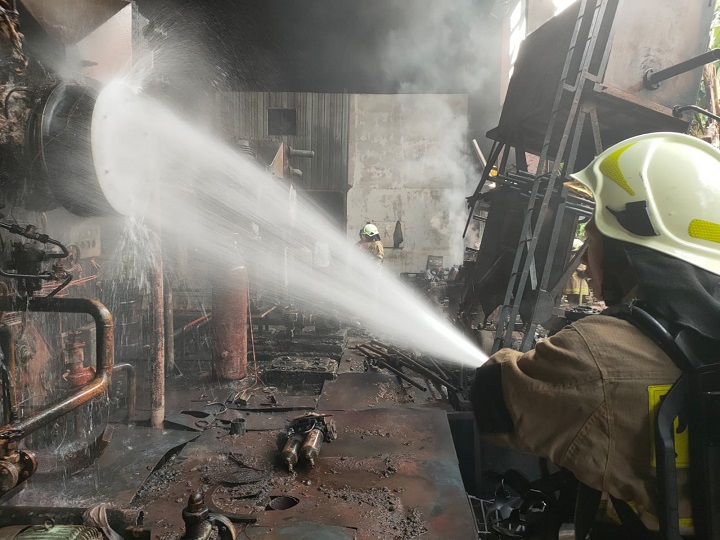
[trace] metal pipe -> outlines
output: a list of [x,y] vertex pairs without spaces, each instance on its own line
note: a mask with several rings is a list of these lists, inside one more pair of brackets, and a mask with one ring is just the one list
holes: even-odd
[[431,357],[429,360],[433,367],[447,380],[453,380],[454,376],[451,372],[448,372],[442,365],[433,359]]
[[15,352],[15,344],[11,330],[6,324],[0,327],[0,348],[2,348],[5,366],[7,367],[8,387],[7,394],[9,403],[5,404],[6,414],[4,421],[7,425],[11,423],[18,417],[18,406],[16,380],[17,366]]
[[248,314],[248,273],[244,267],[237,267],[226,272],[218,273],[213,284],[212,297],[213,306],[212,317],[213,363],[214,371],[220,379],[229,380],[238,380],[244,378],[247,372],[247,336]]
[[709,117],[719,122],[720,122],[720,116],[717,115],[696,105],[691,105],[681,106],[677,105],[673,107],[673,116],[680,118],[684,112],[689,111],[693,111],[698,113]]
[[66,313],[83,313],[91,316],[95,322],[96,332],[96,374],[94,379],[74,393],[54,403],[26,418],[16,421],[0,430],[0,439],[19,439],[54,421],[100,395],[106,391],[110,381],[113,367],[114,357],[113,341],[114,337],[112,316],[107,308],[97,300],[74,298],[27,298],[3,296],[0,300],[0,312],[15,311]]
[[173,370],[175,366],[174,335],[174,321],[173,298],[172,288],[166,279],[164,293],[164,322],[165,326],[164,330],[165,334],[165,363],[168,370]]
[[159,256],[155,266],[151,271],[149,278],[150,283],[151,321],[150,361],[151,365],[151,415],[150,422],[152,428],[163,428],[165,412],[165,349],[164,314],[163,261]]
[[668,79],[700,67],[720,59],[720,48],[712,50],[690,59],[656,72],[650,68],[644,75],[644,87],[649,90],[653,90],[659,88],[661,82]]
[[181,328],[173,333],[173,335],[175,338],[179,336],[189,329],[195,326],[199,326],[209,321],[212,317],[212,313],[207,313],[185,325]]
[[[59,525],[84,525],[84,515],[88,508],[62,507],[3,506],[3,510],[0,514],[0,528],[20,523],[26,525],[46,525],[49,519],[53,523]],[[105,511],[108,523],[113,530],[120,532],[143,525],[144,517],[144,511],[137,509],[126,509],[106,507]]]
[[[396,355],[402,363],[406,364],[411,369],[437,383],[446,386],[450,391],[459,392],[458,388],[448,381],[439,376],[424,366],[395,348],[386,346],[379,342],[372,340],[371,344],[377,346],[371,349],[386,358],[387,358],[391,355]],[[389,352],[384,353],[376,348],[378,346],[384,348]]]
[[395,374],[398,378],[407,382],[425,393],[427,388],[418,383],[398,369],[391,365],[377,352],[367,345],[361,344],[355,348],[364,355],[379,366],[388,370]]
[[410,384],[418,389],[423,392],[427,392],[427,387],[423,386],[415,381],[411,378],[396,368],[390,365],[382,358],[379,358],[375,360],[377,364],[391,372],[395,374],[399,378],[404,381]]
[[311,158],[315,157],[315,152],[311,150],[304,150],[298,149],[288,146],[288,157],[302,157]]
[[127,416],[128,422],[132,421],[135,415],[136,410],[137,390],[137,379],[135,367],[131,364],[127,363],[121,363],[123,364],[118,364],[113,367],[113,372],[127,371]]
[[483,168],[487,167],[487,161],[483,153],[478,144],[477,139],[473,139],[472,142],[473,148],[475,151],[477,157],[481,164]]

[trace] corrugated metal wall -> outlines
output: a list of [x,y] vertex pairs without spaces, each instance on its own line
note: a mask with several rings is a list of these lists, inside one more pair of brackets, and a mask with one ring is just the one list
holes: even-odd
[[[344,94],[291,93],[284,92],[230,92],[216,95],[215,103],[218,125],[227,141],[241,139],[278,140],[298,149],[315,151],[315,158],[293,158],[292,166],[303,171],[303,186],[309,190],[347,190],[348,160],[349,95]],[[295,136],[268,136],[267,110],[272,108],[296,109],[297,131]]]

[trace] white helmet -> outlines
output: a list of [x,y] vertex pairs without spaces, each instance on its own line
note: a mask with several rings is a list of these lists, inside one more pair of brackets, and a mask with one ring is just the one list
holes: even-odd
[[699,139],[676,133],[652,133],[632,138],[617,144],[600,154],[585,169],[570,176],[592,190],[596,201],[595,222],[598,229],[605,236],[649,248],[677,258],[720,276],[720,151]]
[[366,236],[371,237],[375,235],[379,235],[379,231],[377,227],[373,224],[371,223],[367,223],[364,227],[362,231],[362,234]]

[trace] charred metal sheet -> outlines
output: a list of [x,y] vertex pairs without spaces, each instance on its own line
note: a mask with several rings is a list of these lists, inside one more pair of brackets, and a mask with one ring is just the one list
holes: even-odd
[[230,407],[238,410],[251,411],[272,411],[309,410],[316,408],[318,400],[317,396],[305,396],[285,395],[279,392],[272,392],[270,393],[260,392],[249,397],[245,406],[237,405]]
[[270,528],[253,526],[248,528],[249,534],[254,538],[266,540],[353,540],[357,538],[355,530],[343,527],[334,526],[326,524],[310,523],[309,522]]
[[298,415],[298,410],[278,412],[277,411],[267,412],[250,412],[230,409],[224,413],[217,416],[217,420],[222,423],[223,427],[228,427],[232,420],[238,418],[243,418],[245,421],[245,427],[246,431],[268,431],[285,429],[291,420]]
[[[166,533],[185,530],[180,515],[190,493],[204,487],[209,488],[215,485],[218,478],[228,477],[248,468],[269,472],[262,481],[231,487],[221,486],[213,495],[213,504],[223,511],[239,514],[253,514],[266,504],[265,498],[273,481],[273,458],[276,451],[276,433],[267,431],[249,432],[242,436],[229,436],[226,430],[210,427],[194,441],[183,448],[175,460],[166,463],[147,480],[134,503],[145,509],[145,524],[156,533]],[[229,456],[232,452],[234,459]]]
[[104,503],[113,503],[120,506],[128,506],[142,484],[161,459],[170,451],[198,437],[197,433],[186,431],[165,431],[129,426],[117,425],[114,432],[113,441],[95,465],[72,476],[50,479],[35,483],[31,481],[26,489],[11,500],[12,506],[83,506]]
[[428,392],[422,392],[404,383],[401,385],[398,381],[396,376],[377,372],[369,372],[365,373],[340,373],[336,381],[328,381],[324,384],[322,394],[318,402],[318,408],[322,410],[335,411],[345,411],[384,407],[392,407],[400,405],[422,405],[434,402],[435,398]]
[[[177,459],[167,464],[168,471],[158,471],[159,484],[136,502],[146,509],[146,526],[151,526],[156,533],[180,528],[179,514],[190,491],[215,485],[218,479],[239,475],[243,481],[257,480],[240,486],[223,486],[213,492],[213,504],[223,511],[256,516],[258,525],[247,529],[252,538],[284,538],[276,535],[283,531],[295,531],[300,536],[309,522],[319,533],[311,538],[323,538],[319,532],[330,534],[337,528],[357,539],[403,539],[416,537],[428,539],[476,538],[474,517],[467,501],[446,416],[441,410],[395,408],[332,413],[338,429],[338,439],[324,446],[314,469],[301,465],[293,475],[285,472],[277,461],[276,433],[268,431],[248,432],[240,437],[228,436],[224,430],[209,429],[182,450]],[[296,498],[298,502],[295,506],[281,510],[269,510],[272,497]],[[248,468],[260,471],[251,475],[243,470]],[[231,451],[240,462],[229,459]]]
[[177,414],[169,414],[165,416],[165,425],[172,427],[176,426],[181,429],[185,429],[190,431],[203,432],[214,420],[214,415],[206,414],[202,416],[198,416],[191,414],[187,414],[189,411],[185,411]]
[[367,338],[349,337],[338,368],[337,374],[352,372],[363,372],[364,368],[364,361],[367,358],[356,349],[357,345],[367,342]]
[[298,505],[281,512],[265,512],[258,515],[258,525],[273,527],[300,520],[328,523],[358,530],[358,538],[409,538],[417,536],[429,539],[474,538],[476,533],[474,516],[467,500],[446,415],[443,411],[402,409],[396,408],[337,413],[333,416],[339,431],[338,439],[324,447],[314,469],[299,469],[296,481],[279,485],[269,494],[290,496],[299,499]]

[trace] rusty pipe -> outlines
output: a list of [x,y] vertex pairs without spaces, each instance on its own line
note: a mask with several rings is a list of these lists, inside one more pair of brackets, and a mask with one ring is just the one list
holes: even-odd
[[115,364],[112,372],[127,371],[127,419],[128,423],[131,422],[135,415],[136,408],[137,386],[137,379],[135,367],[131,364],[127,363]]
[[167,369],[171,370],[175,370],[174,324],[174,317],[173,294],[172,286],[166,277],[164,285],[164,322],[165,344],[165,364]]
[[18,405],[16,381],[17,366],[15,352],[15,343],[10,328],[5,324],[0,327],[0,344],[4,357],[4,362],[7,369],[8,385],[8,403],[4,405],[5,413],[3,421],[8,424],[12,423],[18,417]]
[[[20,523],[26,525],[46,525],[48,520],[57,525],[83,525],[85,522],[83,517],[89,508],[80,507],[4,506],[0,516],[0,528]],[[123,532],[128,529],[143,526],[144,522],[144,511],[137,509],[130,509],[106,507],[105,511],[108,523],[113,530]]]
[[[393,356],[410,369],[424,376],[437,384],[443,385],[454,392],[459,392],[458,388],[448,381],[439,376],[415,360],[411,358],[394,347],[390,347],[372,339],[371,345],[364,345],[370,350],[378,354],[386,359],[392,360]],[[385,353],[377,347],[383,347],[388,353]]]
[[0,439],[19,439],[54,421],[100,395],[106,391],[111,378],[114,360],[113,341],[114,337],[112,316],[109,311],[102,303],[93,299],[44,297],[36,298],[27,298],[3,296],[0,300],[0,312],[15,311],[66,313],[78,313],[90,315],[94,319],[96,330],[96,374],[94,379],[70,395],[48,406],[29,417],[13,422],[0,430]]
[[370,348],[366,348],[362,343],[355,348],[369,359],[374,362],[380,367],[386,369],[397,376],[400,379],[410,384],[423,392],[427,392],[427,387],[421,385],[400,370],[391,365],[388,361],[379,354]]
[[248,305],[249,301],[248,292],[248,274],[245,267],[237,267],[216,275],[213,284],[212,293],[213,309],[212,313],[213,367],[216,374],[222,380],[241,380],[247,375],[247,343]]
[[151,415],[150,422],[152,428],[160,429],[164,426],[165,410],[165,328],[164,295],[163,260],[159,256],[156,264],[151,270],[149,278],[150,282],[150,293],[152,338],[150,344],[151,382]]

